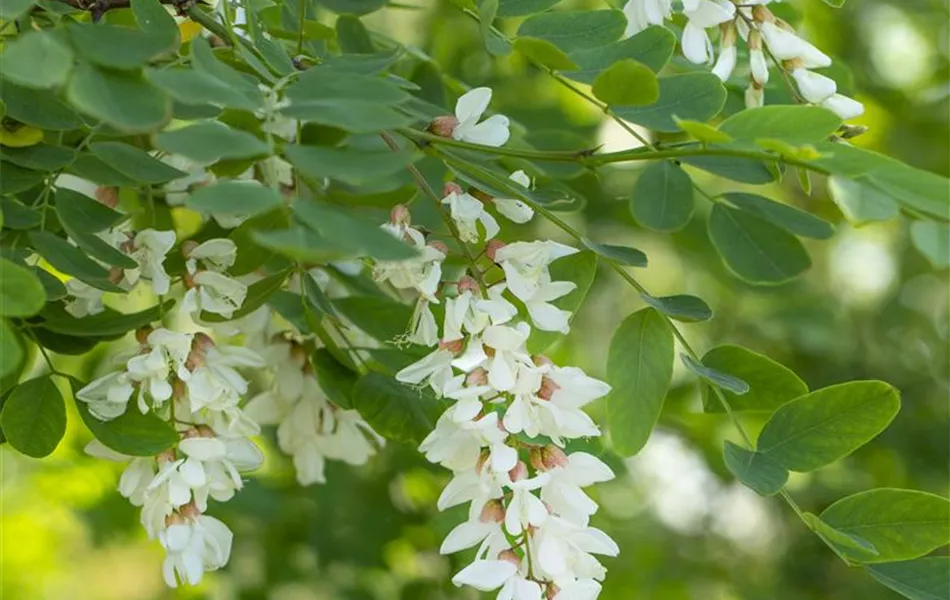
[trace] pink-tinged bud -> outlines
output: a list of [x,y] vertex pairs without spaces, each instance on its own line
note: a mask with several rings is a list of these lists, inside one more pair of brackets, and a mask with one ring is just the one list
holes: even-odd
[[554,600],[561,590],[558,586],[553,583],[548,583],[546,589],[545,596],[546,600]]
[[199,245],[198,243],[193,240],[187,240],[181,244],[181,252],[184,257],[188,258],[191,254]]
[[196,428],[190,428],[181,433],[183,439],[189,439],[194,438],[201,437],[199,430]]
[[487,372],[484,368],[478,367],[466,376],[465,382],[467,386],[479,386],[484,385],[488,382]]
[[303,365],[308,362],[308,357],[307,352],[305,348],[299,344],[291,342],[290,355],[291,359],[295,364],[299,364]]
[[760,4],[753,7],[752,12],[753,19],[757,22],[761,23],[764,22],[774,22],[775,18],[771,11],[763,5]]
[[541,450],[542,460],[546,470],[557,468],[565,468],[569,463],[568,456],[557,446],[549,444]]
[[540,389],[537,393],[538,398],[550,401],[554,394],[560,387],[554,381],[547,377],[543,377]]
[[456,128],[459,124],[459,120],[454,116],[441,116],[435,118],[430,124],[428,128],[429,132],[435,135],[446,138],[451,138]]
[[475,469],[477,474],[481,475],[482,471],[487,463],[490,457],[489,453],[483,450],[480,454],[478,459],[476,463]]
[[140,328],[135,331],[135,338],[137,342],[141,345],[146,345],[148,336],[152,333],[153,329],[151,326],[145,326]]
[[183,283],[186,289],[190,289],[195,288],[196,284],[194,280],[194,276],[186,272],[183,276]]
[[205,438],[213,438],[217,436],[211,427],[204,425],[199,425],[196,430],[199,436]]
[[443,187],[443,197],[447,197],[453,194],[457,195],[461,195],[464,193],[460,185],[455,182],[446,182]]
[[212,348],[216,345],[213,339],[209,335],[199,332],[194,335],[192,346],[194,349],[198,349],[204,352]]
[[488,501],[483,507],[480,513],[479,520],[485,523],[500,523],[504,521],[505,517],[505,508],[501,501],[497,499],[493,499]]
[[509,549],[503,551],[498,554],[498,560],[509,562],[520,568],[521,563],[521,559],[513,550]]
[[444,349],[449,351],[454,355],[460,354],[464,348],[464,341],[460,339],[459,340],[445,341],[439,341],[439,349]]
[[538,471],[542,472],[546,470],[543,460],[542,449],[535,447],[530,450],[529,456],[529,460],[533,468]]
[[411,215],[409,209],[404,205],[398,204],[393,207],[390,213],[390,220],[391,224],[396,225],[408,226],[411,222]]
[[175,452],[173,449],[168,449],[155,456],[156,460],[160,466],[173,461],[176,459]]
[[443,242],[439,240],[436,240],[428,242],[427,246],[433,248],[437,250],[442,254],[447,256],[449,253],[449,249],[447,245]]
[[468,276],[464,276],[459,279],[457,286],[459,292],[471,291],[472,292],[480,292],[480,287],[476,280]]
[[195,519],[202,514],[201,513],[194,501],[192,501],[182,506],[178,509],[180,514],[184,517],[188,519]]
[[109,270],[108,278],[111,283],[116,284],[120,283],[124,277],[124,271],[119,267],[111,267]]
[[518,461],[515,467],[510,470],[508,474],[511,481],[513,482],[517,482],[527,478],[528,476],[528,472],[526,464],[522,461]]
[[117,187],[113,186],[101,186],[96,189],[95,194],[95,198],[102,204],[111,208],[116,208],[119,202],[119,191]]
[[469,187],[469,194],[484,203],[490,203],[494,201],[494,197],[491,195],[481,190],[477,189],[473,187]]
[[186,523],[185,519],[180,513],[173,512],[173,513],[165,517],[165,524],[166,528],[175,525],[181,525]]
[[554,364],[552,360],[546,356],[542,355],[535,355],[531,358],[536,367],[544,367],[553,366]]
[[495,257],[498,250],[505,247],[505,243],[497,239],[493,239],[488,241],[485,247],[485,254],[488,258],[494,262],[496,261]]

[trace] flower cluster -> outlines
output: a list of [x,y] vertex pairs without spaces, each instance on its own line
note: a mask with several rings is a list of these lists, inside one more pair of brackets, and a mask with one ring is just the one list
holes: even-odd
[[[205,333],[179,333],[166,329],[140,330],[136,336],[140,345],[135,355],[125,360],[123,369],[101,377],[78,391],[76,395],[94,417],[108,422],[130,410],[153,413],[170,421],[181,438],[175,447],[153,457],[130,457],[115,453],[96,441],[86,449],[90,454],[115,460],[131,460],[120,478],[119,492],[141,509],[141,521],[150,539],[158,539],[166,551],[163,573],[168,586],[176,587],[179,581],[194,585],[200,581],[204,572],[224,567],[230,554],[232,535],[226,524],[205,514],[209,498],[223,503],[243,487],[241,473],[258,468],[264,457],[249,438],[260,430],[240,407],[249,385],[236,368],[263,366],[260,356],[244,347],[218,345]],[[134,398],[136,407],[128,408]]]
[[[736,66],[738,55],[736,44],[738,38],[744,40],[748,48],[750,67],[750,82],[746,92],[746,103],[749,108],[764,105],[764,88],[769,78],[769,68],[766,53],[783,69],[791,75],[802,99],[835,112],[843,119],[851,119],[863,114],[863,104],[837,93],[837,86],[833,79],[810,70],[832,66],[831,59],[813,45],[799,37],[790,25],[777,17],[765,6],[774,0],[751,0],[741,3],[736,0],[682,0],[682,12],[687,21],[682,37],[681,44],[684,56],[695,64],[710,64],[715,56],[707,29],[717,27],[721,30],[719,55],[712,70],[723,82],[730,78]],[[672,0],[628,0],[623,9],[628,21],[627,35],[635,34],[651,25],[661,25],[672,16]]]

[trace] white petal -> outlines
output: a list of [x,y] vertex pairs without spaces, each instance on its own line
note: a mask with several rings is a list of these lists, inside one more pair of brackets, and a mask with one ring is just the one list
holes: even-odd
[[481,542],[495,529],[498,528],[496,524],[489,523],[473,522],[470,521],[461,523],[457,526],[447,535],[440,548],[440,554],[447,555],[472,547]]
[[496,589],[502,585],[517,572],[517,567],[509,561],[489,560],[476,560],[454,576],[451,581],[457,586],[467,585],[481,591],[490,591]]
[[457,119],[462,123],[472,121],[477,121],[486,110],[492,98],[492,90],[487,87],[479,87],[471,90],[461,96],[457,101],[455,111]]
[[471,143],[493,147],[497,147],[501,146],[507,142],[510,136],[509,125],[509,119],[503,115],[492,115],[492,116],[464,132],[461,139]]
[[683,33],[681,42],[683,54],[687,60],[696,64],[705,64],[709,59],[709,47],[711,43],[705,30],[691,21],[685,27]]

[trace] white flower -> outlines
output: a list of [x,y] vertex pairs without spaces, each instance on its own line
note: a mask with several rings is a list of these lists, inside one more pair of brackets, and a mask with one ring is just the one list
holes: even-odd
[[138,264],[138,269],[125,271],[126,278],[133,285],[140,277],[151,282],[154,292],[159,295],[163,295],[168,292],[170,285],[170,279],[165,270],[163,264],[166,255],[174,245],[176,238],[174,231],[157,231],[153,229],[146,229],[139,232],[134,238],[131,256]]
[[787,30],[772,22],[761,22],[758,27],[765,42],[773,56],[780,61],[796,59],[801,59],[805,68],[818,68],[830,66],[832,62],[830,58],[811,44],[800,38],[792,32]]
[[201,471],[201,477],[195,477],[189,481],[196,506],[201,511],[206,510],[208,496],[218,501],[226,501],[233,497],[234,493],[244,486],[240,473],[257,469],[263,462],[263,456],[258,448],[248,438],[191,437],[180,441],[179,448],[188,458],[179,470],[191,462],[194,469]]
[[458,587],[467,585],[481,591],[490,591],[500,587],[517,573],[517,568],[513,563],[503,560],[476,560],[454,576],[451,581]]
[[182,302],[182,310],[196,315],[203,311],[213,312],[229,319],[242,306],[247,294],[247,284],[224,275],[213,271],[200,271],[193,278],[194,287],[188,290]]
[[438,343],[439,339],[438,334],[438,326],[428,301],[424,299],[420,299],[416,304],[410,324],[410,334],[407,339],[413,343],[428,346],[432,346]]
[[601,592],[601,585],[596,581],[592,579],[579,579],[562,587],[553,600],[596,600]]
[[651,25],[662,25],[664,21],[670,19],[672,12],[672,0],[630,0],[622,7],[627,20],[627,27],[624,36],[630,36],[640,32]]
[[809,71],[800,67],[792,70],[791,74],[796,83],[801,94],[808,102],[820,103],[828,99],[836,93],[836,85],[835,81],[823,75]]
[[232,240],[225,238],[218,238],[206,241],[191,249],[187,255],[186,267],[189,274],[194,275],[197,271],[199,260],[204,268],[210,270],[222,273],[232,266],[236,260],[237,246]]
[[549,303],[570,293],[577,287],[575,283],[570,281],[552,282],[550,276],[546,272],[540,279],[538,288],[531,298],[524,300],[525,306],[534,325],[538,328],[545,331],[555,331],[567,334],[569,330],[569,319],[571,315],[570,311],[560,309]]
[[[518,199],[510,198],[503,198],[495,197],[493,201],[498,212],[513,222],[522,224],[530,221],[534,214],[533,209],[524,202]],[[509,177],[509,179],[527,189],[531,189],[531,180],[523,170],[519,170],[512,173]]]
[[592,455],[582,452],[574,452],[567,457],[567,464],[563,467],[556,467],[548,471],[549,480],[541,490],[540,499],[551,507],[559,516],[578,525],[587,526],[589,516],[597,512],[598,506],[581,488],[597,483],[608,481],[614,478],[614,473],[606,464]]
[[527,527],[539,527],[548,517],[548,511],[544,504],[532,491],[541,488],[548,483],[550,476],[545,472],[534,477],[511,482],[508,487],[512,490],[512,496],[506,508],[505,517],[505,528],[510,535],[519,536]]
[[753,82],[746,88],[744,97],[746,108],[755,108],[764,106],[764,88],[758,85]]
[[534,563],[537,573],[550,580],[557,580],[579,578],[602,580],[606,571],[592,555],[616,556],[619,552],[619,548],[613,540],[601,530],[595,528],[579,526],[551,514],[537,530],[533,538],[532,551],[536,554]]
[[169,366],[163,352],[160,348],[155,348],[148,352],[131,358],[127,363],[127,370],[129,378],[143,385],[140,389],[138,403],[139,409],[143,414],[148,412],[149,406],[145,401],[144,394],[146,387],[157,407],[163,404],[172,397],[172,385],[168,382],[169,372]]
[[123,497],[128,498],[135,507],[143,505],[147,489],[155,474],[156,465],[153,458],[133,458],[121,474],[118,486],[118,491]]
[[226,525],[213,517],[201,515],[195,519],[171,525],[159,534],[159,538],[166,552],[166,557],[163,567],[163,578],[170,587],[177,587],[179,581],[196,586],[201,580],[204,572],[219,569],[227,563],[231,550],[233,535]]
[[519,573],[507,580],[495,600],[542,600],[543,596],[542,588],[537,582],[524,578]]
[[459,189],[450,192],[441,202],[449,207],[451,216],[458,229],[461,240],[468,243],[478,243],[481,239],[478,229],[478,223],[482,223],[485,233],[485,239],[492,239],[499,231],[499,226],[493,217],[486,211],[483,203],[469,194],[464,192]]
[[576,253],[577,249],[551,241],[536,241],[534,242],[517,242],[509,244],[495,251],[494,261],[501,266],[505,273],[508,288],[519,300],[526,301],[533,297],[540,286],[543,274],[547,273],[547,266],[556,259]]
[[479,120],[489,105],[492,95],[492,89],[485,87],[480,87],[471,90],[460,97],[457,102],[455,110],[455,115],[458,121],[452,133],[454,139],[471,143],[495,147],[503,145],[509,138],[509,119],[502,115],[493,115],[479,124]]
[[216,178],[205,166],[192,160],[179,155],[172,154],[160,157],[162,161],[179,170],[186,172],[187,176],[169,182],[163,186],[165,193],[165,201],[171,206],[179,206],[183,204],[192,189],[203,185],[207,185],[214,182]]
[[395,380],[405,383],[416,385],[426,382],[437,395],[441,396],[443,388],[453,378],[452,366],[453,356],[452,352],[440,348],[414,363],[409,365],[396,373]]
[[821,106],[835,113],[844,120],[852,119],[862,115],[864,112],[864,108],[863,104],[849,97],[836,93],[821,102]]
[[724,82],[729,79],[736,66],[738,51],[736,45],[721,47],[719,56],[711,72]]
[[713,54],[711,42],[705,29],[729,21],[735,17],[735,5],[726,0],[683,0],[683,12],[689,21],[684,29],[681,43],[684,56],[690,61],[697,64],[702,64],[708,62]]
[[441,264],[445,257],[445,253],[434,246],[426,245],[424,236],[418,231],[409,227],[384,224],[382,228],[394,236],[407,242],[420,252],[418,257],[396,261],[377,261],[373,270],[373,278],[378,282],[388,282],[398,289],[415,289],[428,301],[436,304],[440,301],[435,296],[441,277]]
[[75,278],[66,281],[65,286],[70,299],[66,303],[64,308],[71,315],[77,318],[80,318],[101,313],[104,309],[102,300],[104,292],[85,283]]
[[494,355],[489,360],[487,368],[489,384],[498,391],[511,391],[515,386],[519,367],[524,366],[528,367],[532,366],[530,355],[524,347],[528,337],[528,328],[520,323],[518,328],[494,325],[487,328],[483,335],[484,344],[494,350]]
[[125,413],[129,401],[134,392],[134,388],[131,380],[125,372],[114,372],[97,379],[85,386],[76,393],[76,398],[87,403],[91,414],[98,419],[105,421],[112,420]]

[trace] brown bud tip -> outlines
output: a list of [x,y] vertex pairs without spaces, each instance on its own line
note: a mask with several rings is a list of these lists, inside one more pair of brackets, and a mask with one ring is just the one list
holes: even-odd
[[291,347],[290,354],[292,361],[296,364],[300,364],[301,367],[307,363],[307,358],[308,358],[306,349],[301,345],[296,343],[292,343]]
[[465,381],[467,386],[477,386],[484,385],[488,382],[487,375],[487,371],[480,367],[478,367],[466,376],[466,380]]
[[197,332],[194,336],[192,344],[193,348],[204,352],[216,346],[214,340],[208,335],[202,332]]
[[476,280],[468,276],[464,276],[460,278],[457,286],[460,293],[466,291],[477,292],[480,290],[479,285]]
[[546,589],[545,596],[546,600],[554,600],[561,590],[558,586],[553,583],[548,583]]
[[504,521],[505,517],[505,510],[501,501],[497,499],[493,499],[488,501],[483,507],[479,516],[479,521],[486,523],[499,523]]
[[173,512],[173,513],[165,517],[165,524],[166,528],[174,525],[178,525],[185,524],[185,518],[181,515],[177,513]]
[[186,272],[183,276],[183,283],[186,289],[191,289],[195,287],[194,277],[190,274]]
[[521,563],[521,559],[513,550],[509,549],[503,551],[498,554],[498,560],[509,562],[520,568]]
[[493,196],[481,190],[474,188],[470,188],[468,193],[472,196],[476,198],[484,203],[488,203],[493,202],[494,198]]
[[448,255],[449,251],[448,246],[444,242],[437,240],[427,243],[428,246],[437,250],[444,255]]
[[109,207],[115,209],[119,202],[119,191],[117,187],[113,186],[101,186],[96,189],[95,194],[96,199],[101,203]]
[[528,477],[528,472],[526,464],[522,461],[518,461],[518,463],[509,471],[508,475],[512,482],[520,481]]
[[546,377],[542,378],[541,386],[537,394],[538,397],[544,400],[550,400],[555,392],[560,388],[554,381]]
[[544,355],[535,355],[531,358],[534,364],[539,367],[553,366],[554,364],[551,359]]
[[542,472],[546,470],[543,460],[542,449],[538,448],[531,448],[529,455],[529,460],[533,468],[538,471],[542,471]]
[[188,439],[200,437],[200,433],[198,428],[189,428],[182,433],[182,439]]
[[455,182],[446,182],[443,187],[443,197],[447,197],[452,194],[460,195],[464,193],[461,187]]
[[494,262],[496,261],[496,254],[499,249],[503,248],[506,244],[500,240],[493,239],[488,241],[485,247],[485,254],[488,258]]
[[477,474],[481,475],[482,471],[487,463],[490,457],[487,451],[483,450],[480,454],[475,467]]
[[174,461],[176,458],[174,449],[168,449],[155,456],[157,462],[161,465],[170,462]]
[[430,124],[428,128],[428,131],[435,135],[447,138],[451,138],[455,129],[459,124],[458,119],[454,116],[441,116],[434,119]]
[[188,519],[195,519],[202,514],[201,512],[193,501],[182,506],[178,509],[180,514],[184,517]]
[[177,379],[173,382],[172,387],[173,388],[172,397],[176,400],[184,399],[187,395],[187,386],[185,382],[179,379]]
[[108,278],[111,283],[116,284],[120,283],[124,277],[124,271],[119,267],[111,267],[109,270]]
[[753,19],[758,22],[774,22],[775,18],[771,11],[763,5],[760,4],[753,7],[752,12]]
[[390,213],[390,224],[408,226],[411,221],[411,215],[409,209],[404,205],[398,204],[393,207]]
[[187,259],[191,254],[199,245],[198,243],[192,240],[187,240],[181,244],[181,252]]
[[137,342],[141,345],[147,344],[147,340],[148,336],[152,333],[153,329],[151,326],[145,326],[140,328],[135,331],[135,338]]
[[460,339],[459,340],[445,341],[439,341],[439,349],[444,349],[449,351],[455,355],[459,354],[464,348],[464,341]]
[[557,446],[549,444],[541,450],[542,461],[546,470],[557,468],[563,468],[567,466],[569,462],[567,455]]

